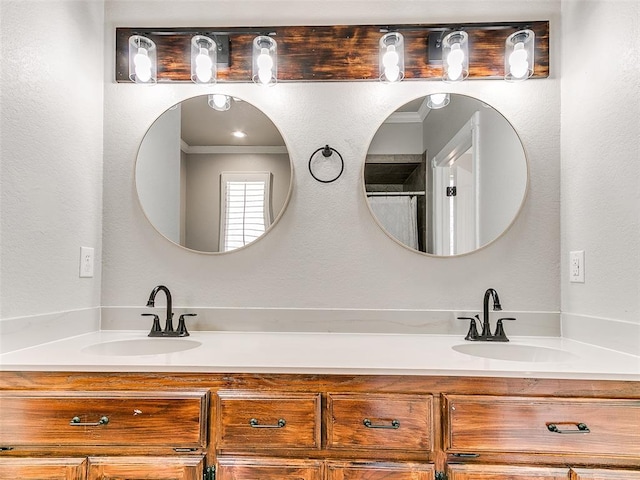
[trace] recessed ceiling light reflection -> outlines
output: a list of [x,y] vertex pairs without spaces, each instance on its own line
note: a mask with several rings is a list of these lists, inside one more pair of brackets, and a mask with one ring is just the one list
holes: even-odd
[[233,132],[232,135],[237,138],[244,138],[248,135],[246,133],[242,131],[237,130]]

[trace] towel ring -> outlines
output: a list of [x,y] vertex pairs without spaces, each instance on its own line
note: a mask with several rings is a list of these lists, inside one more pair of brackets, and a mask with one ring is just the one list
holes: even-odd
[[[344,162],[343,158],[339,152],[333,148],[328,145],[324,145],[326,146],[319,148],[312,153],[309,160],[309,171],[312,177],[319,182],[324,183],[331,183],[338,179],[342,174],[344,170]],[[333,178],[329,179],[322,179],[317,177],[313,170],[312,163],[314,156],[322,150],[322,154],[326,159],[332,156],[334,151],[337,154],[340,160],[341,164],[340,172]]]

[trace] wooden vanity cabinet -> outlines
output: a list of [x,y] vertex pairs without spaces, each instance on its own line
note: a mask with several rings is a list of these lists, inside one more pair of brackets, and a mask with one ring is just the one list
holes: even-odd
[[294,374],[117,373],[0,372],[0,479],[80,480],[195,480],[246,480],[640,480],[640,382],[476,377]]
[[[202,480],[206,450],[209,401],[209,390],[165,391],[74,391],[72,387],[70,391],[30,390],[0,390],[0,447],[4,447],[6,456],[0,455],[0,479],[36,478],[40,480],[69,479],[82,479],[95,480],[125,478],[129,480],[147,479],[158,480]],[[70,454],[75,458],[63,457]]]

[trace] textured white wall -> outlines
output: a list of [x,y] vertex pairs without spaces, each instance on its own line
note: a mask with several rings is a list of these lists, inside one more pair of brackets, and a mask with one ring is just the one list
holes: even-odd
[[[562,250],[562,311],[567,314],[640,323],[640,149],[640,3],[636,0],[592,0],[586,1],[564,0],[562,7]],[[568,254],[572,250],[586,250],[585,284],[569,283]],[[640,333],[635,339],[640,353]]]
[[[2,0],[0,4],[1,39],[0,94],[1,220],[0,317],[8,318],[100,306],[102,185],[103,100],[103,54],[104,10],[102,2]],[[80,246],[95,247],[95,278],[79,279]]]
[[[153,2],[147,1],[107,2],[106,41],[103,305],[143,305],[152,286],[165,282],[172,290],[177,306],[479,309],[485,288],[496,287],[507,310],[560,311],[559,260],[560,231],[559,214],[560,158],[559,119],[560,91],[556,70],[560,1],[477,1],[461,2],[411,1],[281,1]],[[551,78],[510,85],[500,81],[472,81],[457,85],[444,85],[439,82],[404,82],[396,86],[361,82],[280,84],[267,90],[250,84],[219,85],[215,90],[240,96],[263,110],[274,122],[285,138],[294,166],[294,189],[288,208],[273,230],[246,250],[222,255],[203,255],[182,250],[158,235],[145,219],[137,202],[133,180],[134,164],[139,143],[153,120],[173,103],[202,92],[196,85],[160,85],[150,88],[113,82],[113,53],[115,26],[150,26],[411,23],[518,20],[550,19],[552,44]],[[519,132],[531,163],[530,193],[519,219],[502,239],[482,251],[458,258],[433,258],[408,251],[386,236],[371,217],[363,192],[362,169],[370,141],[384,118],[407,101],[442,89],[477,96],[500,110]],[[316,183],[307,171],[308,155],[326,143],[339,151],[346,161],[343,177],[331,184]]]

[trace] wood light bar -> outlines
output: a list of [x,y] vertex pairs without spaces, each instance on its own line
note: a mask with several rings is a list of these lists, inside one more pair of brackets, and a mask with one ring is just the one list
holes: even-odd
[[455,30],[464,30],[469,35],[469,79],[503,79],[505,40],[511,34],[524,28],[535,31],[535,64],[533,78],[545,78],[549,76],[549,21],[535,21],[531,22],[507,22],[493,23],[390,25],[344,26],[315,26],[168,28],[116,28],[116,65],[115,78],[117,82],[130,82],[128,75],[128,38],[136,33],[152,39],[157,45],[157,83],[190,82],[190,40],[193,35],[200,34],[223,40],[228,51],[218,53],[218,82],[252,82],[252,41],[258,35],[270,35],[277,41],[278,82],[329,81],[379,81],[379,39],[385,32],[396,31],[402,33],[405,43],[405,80],[440,80],[443,75],[439,49],[432,48],[436,40]]

